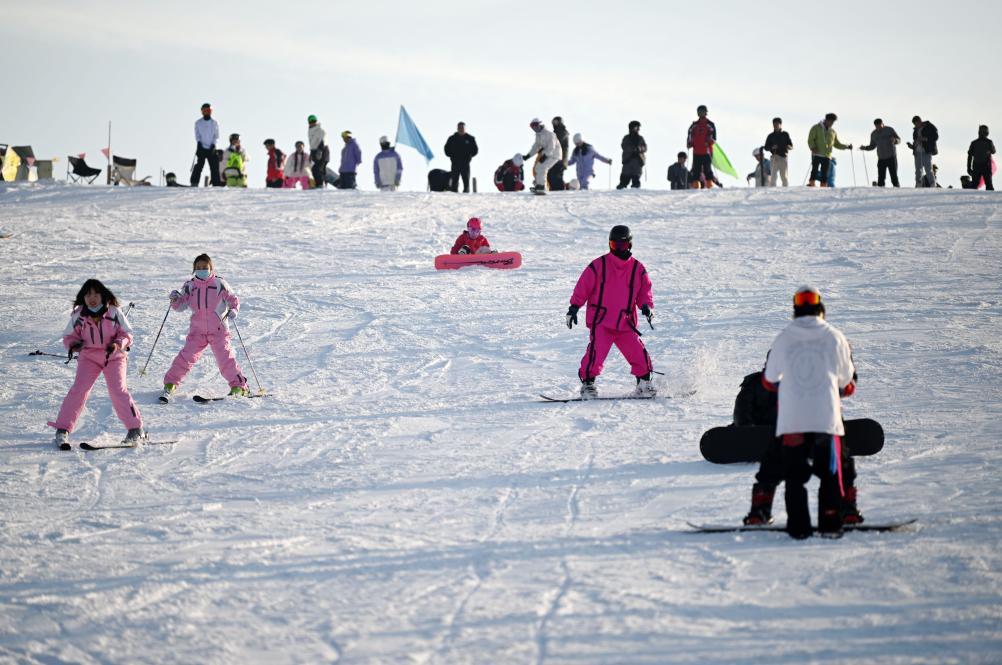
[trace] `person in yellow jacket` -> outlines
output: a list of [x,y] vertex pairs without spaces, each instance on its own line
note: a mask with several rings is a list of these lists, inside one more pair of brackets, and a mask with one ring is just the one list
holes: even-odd
[[823,120],[811,128],[808,138],[808,146],[812,154],[812,162],[809,186],[815,187],[818,181],[821,187],[828,187],[828,174],[833,148],[841,150],[852,149],[852,144],[844,145],[839,140],[833,126],[837,118],[835,113],[827,113]]

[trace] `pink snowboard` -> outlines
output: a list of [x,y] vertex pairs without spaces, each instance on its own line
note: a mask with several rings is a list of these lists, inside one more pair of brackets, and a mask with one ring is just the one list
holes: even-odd
[[440,255],[435,258],[435,266],[437,270],[445,270],[458,269],[468,266],[480,266],[498,269],[518,269],[521,265],[521,255],[516,252],[501,252],[492,254],[476,254],[456,255],[452,254]]

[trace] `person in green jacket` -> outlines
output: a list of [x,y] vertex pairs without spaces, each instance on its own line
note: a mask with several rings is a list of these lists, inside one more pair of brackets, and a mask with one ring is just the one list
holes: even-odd
[[834,123],[837,119],[837,115],[833,113],[827,113],[823,120],[811,128],[808,138],[808,146],[812,154],[812,165],[809,186],[814,187],[818,181],[821,187],[828,187],[828,174],[833,148],[841,150],[852,149],[852,144],[844,145],[838,139],[837,134],[833,127]]

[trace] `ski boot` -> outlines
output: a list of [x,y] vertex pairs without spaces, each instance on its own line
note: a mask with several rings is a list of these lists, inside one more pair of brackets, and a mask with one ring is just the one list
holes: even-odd
[[582,380],[580,391],[580,395],[583,400],[593,399],[598,397],[597,387],[595,385],[595,379],[593,378]]
[[230,391],[228,396],[233,397],[245,397],[250,395],[250,391],[246,387],[240,386],[233,386]]
[[637,384],[633,396],[645,398],[652,398],[657,395],[657,391],[651,380],[651,374],[647,373],[646,375],[636,377]]
[[764,525],[771,524],[773,520],[771,513],[775,491],[775,487],[769,488],[756,482],[752,489],[752,500],[750,512],[743,519],[743,525]]
[[177,386],[176,384],[169,383],[165,383],[162,393],[159,396],[159,401],[165,404],[171,402],[176,392]]
[[129,429],[124,440],[122,442],[123,445],[137,446],[148,438],[147,433],[141,428],[135,428]]
[[855,487],[847,487],[841,504],[840,511],[842,519],[842,523],[846,525],[854,525],[863,523],[864,518],[858,509],[856,503],[857,491]]
[[54,438],[54,443],[59,450],[70,450],[71,446],[68,440],[68,431],[64,429],[57,429]]

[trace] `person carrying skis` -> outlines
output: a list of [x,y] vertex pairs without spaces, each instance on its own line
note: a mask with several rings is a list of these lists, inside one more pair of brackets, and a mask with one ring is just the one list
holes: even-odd
[[594,165],[595,160],[611,165],[612,160],[599,154],[592,145],[584,141],[580,133],[575,133],[572,140],[575,146],[567,163],[569,165],[575,165],[577,178],[581,190],[588,190],[590,181],[595,176]]
[[341,152],[341,158],[338,177],[333,184],[338,189],[356,189],[357,185],[356,178],[357,168],[362,162],[362,155],[361,150],[357,142],[353,137],[351,131],[345,130],[341,134],[344,145]]
[[889,173],[891,181],[893,187],[899,187],[897,168],[896,145],[902,141],[893,128],[884,125],[882,119],[878,118],[874,120],[875,129],[871,133],[869,145],[860,146],[859,150],[868,151],[876,149],[877,153],[877,159],[878,179],[875,186],[881,187],[885,186],[886,175]]
[[539,156],[533,167],[534,183],[530,190],[536,193],[546,193],[547,174],[552,167],[562,159],[562,151],[558,139],[552,131],[546,129],[544,124],[537,118],[533,118],[528,125],[535,133],[535,140],[527,154],[523,155],[524,160]]
[[820,122],[812,127],[808,136],[808,146],[812,154],[812,162],[809,186],[814,187],[819,182],[821,187],[828,187],[828,176],[833,148],[841,150],[852,149],[852,144],[845,145],[840,142],[833,126],[838,119],[836,113],[828,113]]
[[269,138],[264,141],[268,156],[266,176],[266,188],[282,188],[284,184],[284,173],[283,171],[286,157],[282,151],[275,146],[275,140]]
[[239,134],[234,133],[229,136],[229,145],[224,152],[222,162],[223,170],[222,174],[225,179],[226,186],[231,187],[247,187],[247,175],[246,164],[249,159],[246,153],[242,148]]
[[680,151],[677,155],[677,162],[668,167],[667,174],[667,180],[670,182],[671,190],[682,190],[689,189],[689,179],[690,175],[686,164],[688,153]]
[[979,188],[982,180],[987,191],[994,191],[992,176],[992,157],[996,152],[994,144],[989,138],[989,129],[987,125],[980,125],[978,131],[978,138],[971,143],[968,151],[967,170],[975,189]]
[[215,144],[219,139],[219,127],[217,121],[212,118],[212,106],[207,102],[201,106],[202,117],[195,122],[196,154],[197,161],[191,173],[190,182],[191,187],[197,187],[200,179],[203,167],[207,159],[209,167],[209,176],[213,186],[222,186],[222,181],[220,177],[220,166]]
[[326,176],[327,166],[330,160],[330,150],[327,141],[327,134],[318,121],[317,116],[310,114],[308,118],[308,134],[310,166],[314,182],[314,188],[326,188]]
[[145,436],[142,417],[127,388],[127,352],[133,341],[131,326],[119,308],[119,302],[112,292],[97,279],[87,279],[77,294],[71,315],[63,334],[63,343],[71,355],[77,351],[78,359],[75,381],[63,401],[56,420],[47,424],[56,429],[54,444],[61,449],[69,449],[68,436],[74,429],[99,375],[104,374],[107,387],[115,413],[128,431],[123,443],[138,444]]
[[581,384],[580,394],[583,399],[591,399],[598,396],[595,380],[602,372],[605,359],[614,343],[631,365],[631,372],[636,379],[635,397],[653,397],[657,392],[651,380],[653,368],[652,362],[640,338],[641,334],[637,327],[639,307],[650,325],[653,315],[652,283],[646,268],[632,256],[632,234],[628,226],[618,225],[612,228],[609,235],[609,253],[595,259],[583,271],[574,287],[566,317],[566,324],[569,329],[578,322],[577,314],[580,308],[587,303],[585,324],[590,331],[587,349],[581,362],[578,374]]
[[851,349],[843,334],[824,320],[825,311],[819,290],[809,285],[797,289],[793,297],[794,319],[777,337],[768,356],[762,382],[767,389],[778,391],[778,413],[775,438],[763,456],[753,489],[751,510],[744,520],[746,524],[761,524],[770,522],[773,495],[779,482],[785,482],[785,500],[788,520],[786,529],[790,536],[799,539],[807,538],[813,533],[805,485],[813,474],[820,477],[818,531],[823,534],[840,536],[844,522],[862,521],[855,504],[854,476],[854,468],[845,462],[847,455],[840,440],[844,433],[840,399],[854,394],[856,376]]
[[712,186],[716,179],[712,170],[712,161],[713,147],[717,139],[715,124],[707,118],[707,107],[700,104],[697,108],[698,119],[690,125],[687,135],[687,148],[693,149],[692,179],[700,182],[701,188],[706,188]]
[[511,192],[522,191],[524,187],[523,181],[524,177],[523,168],[524,161],[521,153],[516,153],[511,159],[507,160],[496,169],[494,176],[494,183],[498,190],[504,192]]
[[646,160],[647,147],[644,138],[639,134],[641,125],[640,121],[632,120],[628,126],[628,134],[623,137],[621,144],[622,156],[620,181],[616,188],[618,190],[624,189],[629,185],[634,188],[640,188],[640,177],[643,173]]
[[298,140],[295,144],[295,152],[288,156],[285,163],[283,188],[288,188],[295,189],[297,183],[300,184],[301,189],[305,190],[310,189],[310,172],[312,164],[310,156],[305,150],[305,143]]
[[231,338],[226,320],[236,318],[240,305],[240,301],[227,282],[214,273],[212,259],[206,254],[200,254],[193,262],[193,278],[185,283],[180,291],[176,290],[170,292],[171,309],[178,312],[192,309],[189,331],[184,346],[174,359],[164,378],[164,387],[159,399],[164,403],[171,401],[179,385],[197,361],[207,346],[211,347],[220,372],[230,385],[230,396],[245,396],[249,394],[246,378],[242,375],[230,342]]
[[468,220],[466,229],[456,240],[450,252],[452,254],[482,254],[491,253],[489,241],[482,234],[482,224],[480,218],[474,217]]
[[376,188],[382,191],[396,191],[400,184],[403,170],[402,160],[390,143],[387,136],[380,136],[379,143],[381,150],[374,159],[373,168]]

